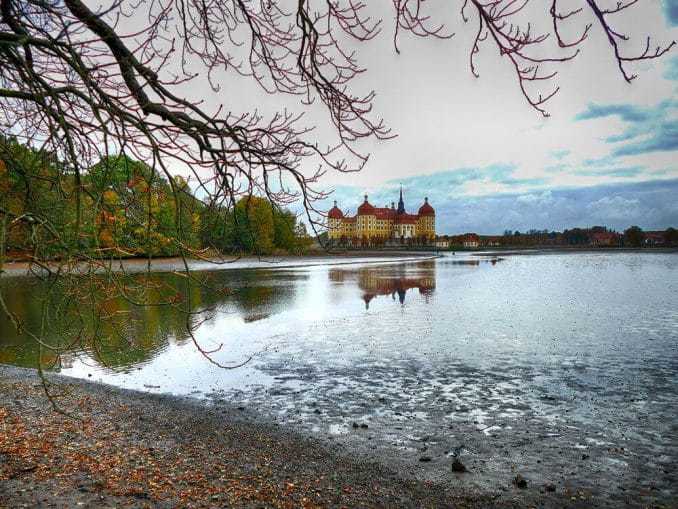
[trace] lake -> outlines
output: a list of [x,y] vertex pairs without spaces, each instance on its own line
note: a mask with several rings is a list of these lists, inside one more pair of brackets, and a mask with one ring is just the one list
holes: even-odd
[[[506,480],[517,464],[526,475],[600,492],[605,483],[622,483],[664,501],[672,495],[678,449],[678,257],[675,253],[628,252],[503,254],[466,253],[419,261],[275,267],[199,272],[202,285],[189,285],[191,315],[169,305],[140,308],[125,299],[110,299],[95,308],[118,324],[76,320],[54,308],[45,324],[40,300],[48,291],[43,283],[27,278],[5,278],[2,283],[5,301],[31,332],[43,331],[44,341],[64,347],[60,356],[16,332],[4,315],[0,322],[0,362],[32,367],[40,357],[45,365],[68,376],[89,379],[126,388],[200,398],[210,405],[228,404],[255,418],[276,422],[387,463],[414,476],[484,487]],[[188,282],[174,274],[135,275],[127,277],[155,285],[154,295],[170,296]],[[451,456],[460,456],[475,475],[449,478]],[[76,329],[92,337],[72,342]],[[232,370],[217,365],[242,365]]]

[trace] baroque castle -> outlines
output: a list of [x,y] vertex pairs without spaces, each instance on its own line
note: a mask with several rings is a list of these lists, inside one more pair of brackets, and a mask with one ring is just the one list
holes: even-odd
[[410,214],[406,213],[401,187],[398,207],[392,202],[390,207],[379,208],[370,204],[366,194],[364,202],[358,207],[356,216],[345,216],[334,201],[334,206],[328,213],[328,232],[330,241],[336,243],[347,243],[352,244],[377,241],[386,243],[409,242],[415,241],[428,244],[433,242],[435,238],[435,211],[426,198],[416,214]]

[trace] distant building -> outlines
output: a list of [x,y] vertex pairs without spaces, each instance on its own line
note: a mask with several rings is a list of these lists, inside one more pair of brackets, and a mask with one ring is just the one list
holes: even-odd
[[480,244],[480,239],[478,235],[474,233],[467,233],[462,236],[462,243],[463,247],[468,248],[477,248]]
[[666,242],[665,235],[665,231],[644,231],[643,234],[643,244],[647,246],[663,246]]
[[390,207],[379,208],[370,204],[366,194],[364,201],[358,208],[356,216],[345,216],[334,201],[334,207],[328,212],[329,240],[336,243],[344,241],[353,244],[366,241],[393,241],[418,240],[428,244],[432,243],[435,238],[435,211],[426,198],[416,214],[410,214],[406,212],[401,188],[398,207],[392,202]]
[[601,247],[606,247],[619,246],[621,238],[619,234],[615,232],[605,231],[596,231],[591,234],[590,238],[590,242],[592,246]]
[[481,237],[480,238],[480,242],[482,246],[487,247],[498,247],[502,245],[502,237],[500,236],[483,236]]

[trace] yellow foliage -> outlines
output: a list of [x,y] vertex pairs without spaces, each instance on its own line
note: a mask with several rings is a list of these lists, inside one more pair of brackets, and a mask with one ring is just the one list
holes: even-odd
[[183,189],[187,186],[187,182],[183,177],[179,175],[175,175],[173,178],[175,184],[178,189]]
[[139,180],[138,180],[135,186],[134,185],[135,190],[139,192],[144,193],[148,191],[149,187],[148,183],[145,180],[141,179]]
[[9,173],[3,160],[0,158],[0,192],[7,192],[10,188]]
[[99,235],[99,239],[100,243],[106,247],[109,247],[114,245],[114,240],[113,235],[111,231],[107,229],[104,229],[100,231]]
[[108,190],[103,193],[103,197],[104,201],[107,205],[114,205],[116,204],[118,200],[118,196],[116,192],[112,190]]

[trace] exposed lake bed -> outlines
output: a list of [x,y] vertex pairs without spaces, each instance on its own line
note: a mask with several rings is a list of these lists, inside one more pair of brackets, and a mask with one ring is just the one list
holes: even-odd
[[[62,374],[138,390],[194,398],[210,408],[234,408],[248,419],[292,430],[334,445],[345,453],[384,464],[403,477],[428,480],[465,491],[498,495],[501,499],[564,496],[574,505],[670,505],[676,501],[674,464],[678,461],[678,388],[674,379],[678,368],[678,256],[664,253],[585,253],[526,257],[450,255],[437,260],[411,261],[381,266],[298,267],[262,272],[234,272],[223,279],[235,293],[219,302],[195,334],[199,342],[209,348],[224,345],[214,357],[225,364],[252,360],[236,370],[224,370],[208,363],[192,344],[169,333],[132,362],[104,363],[91,351],[74,352],[61,361]],[[513,484],[519,474],[526,480],[526,489]],[[469,471],[453,472],[455,458]]]

